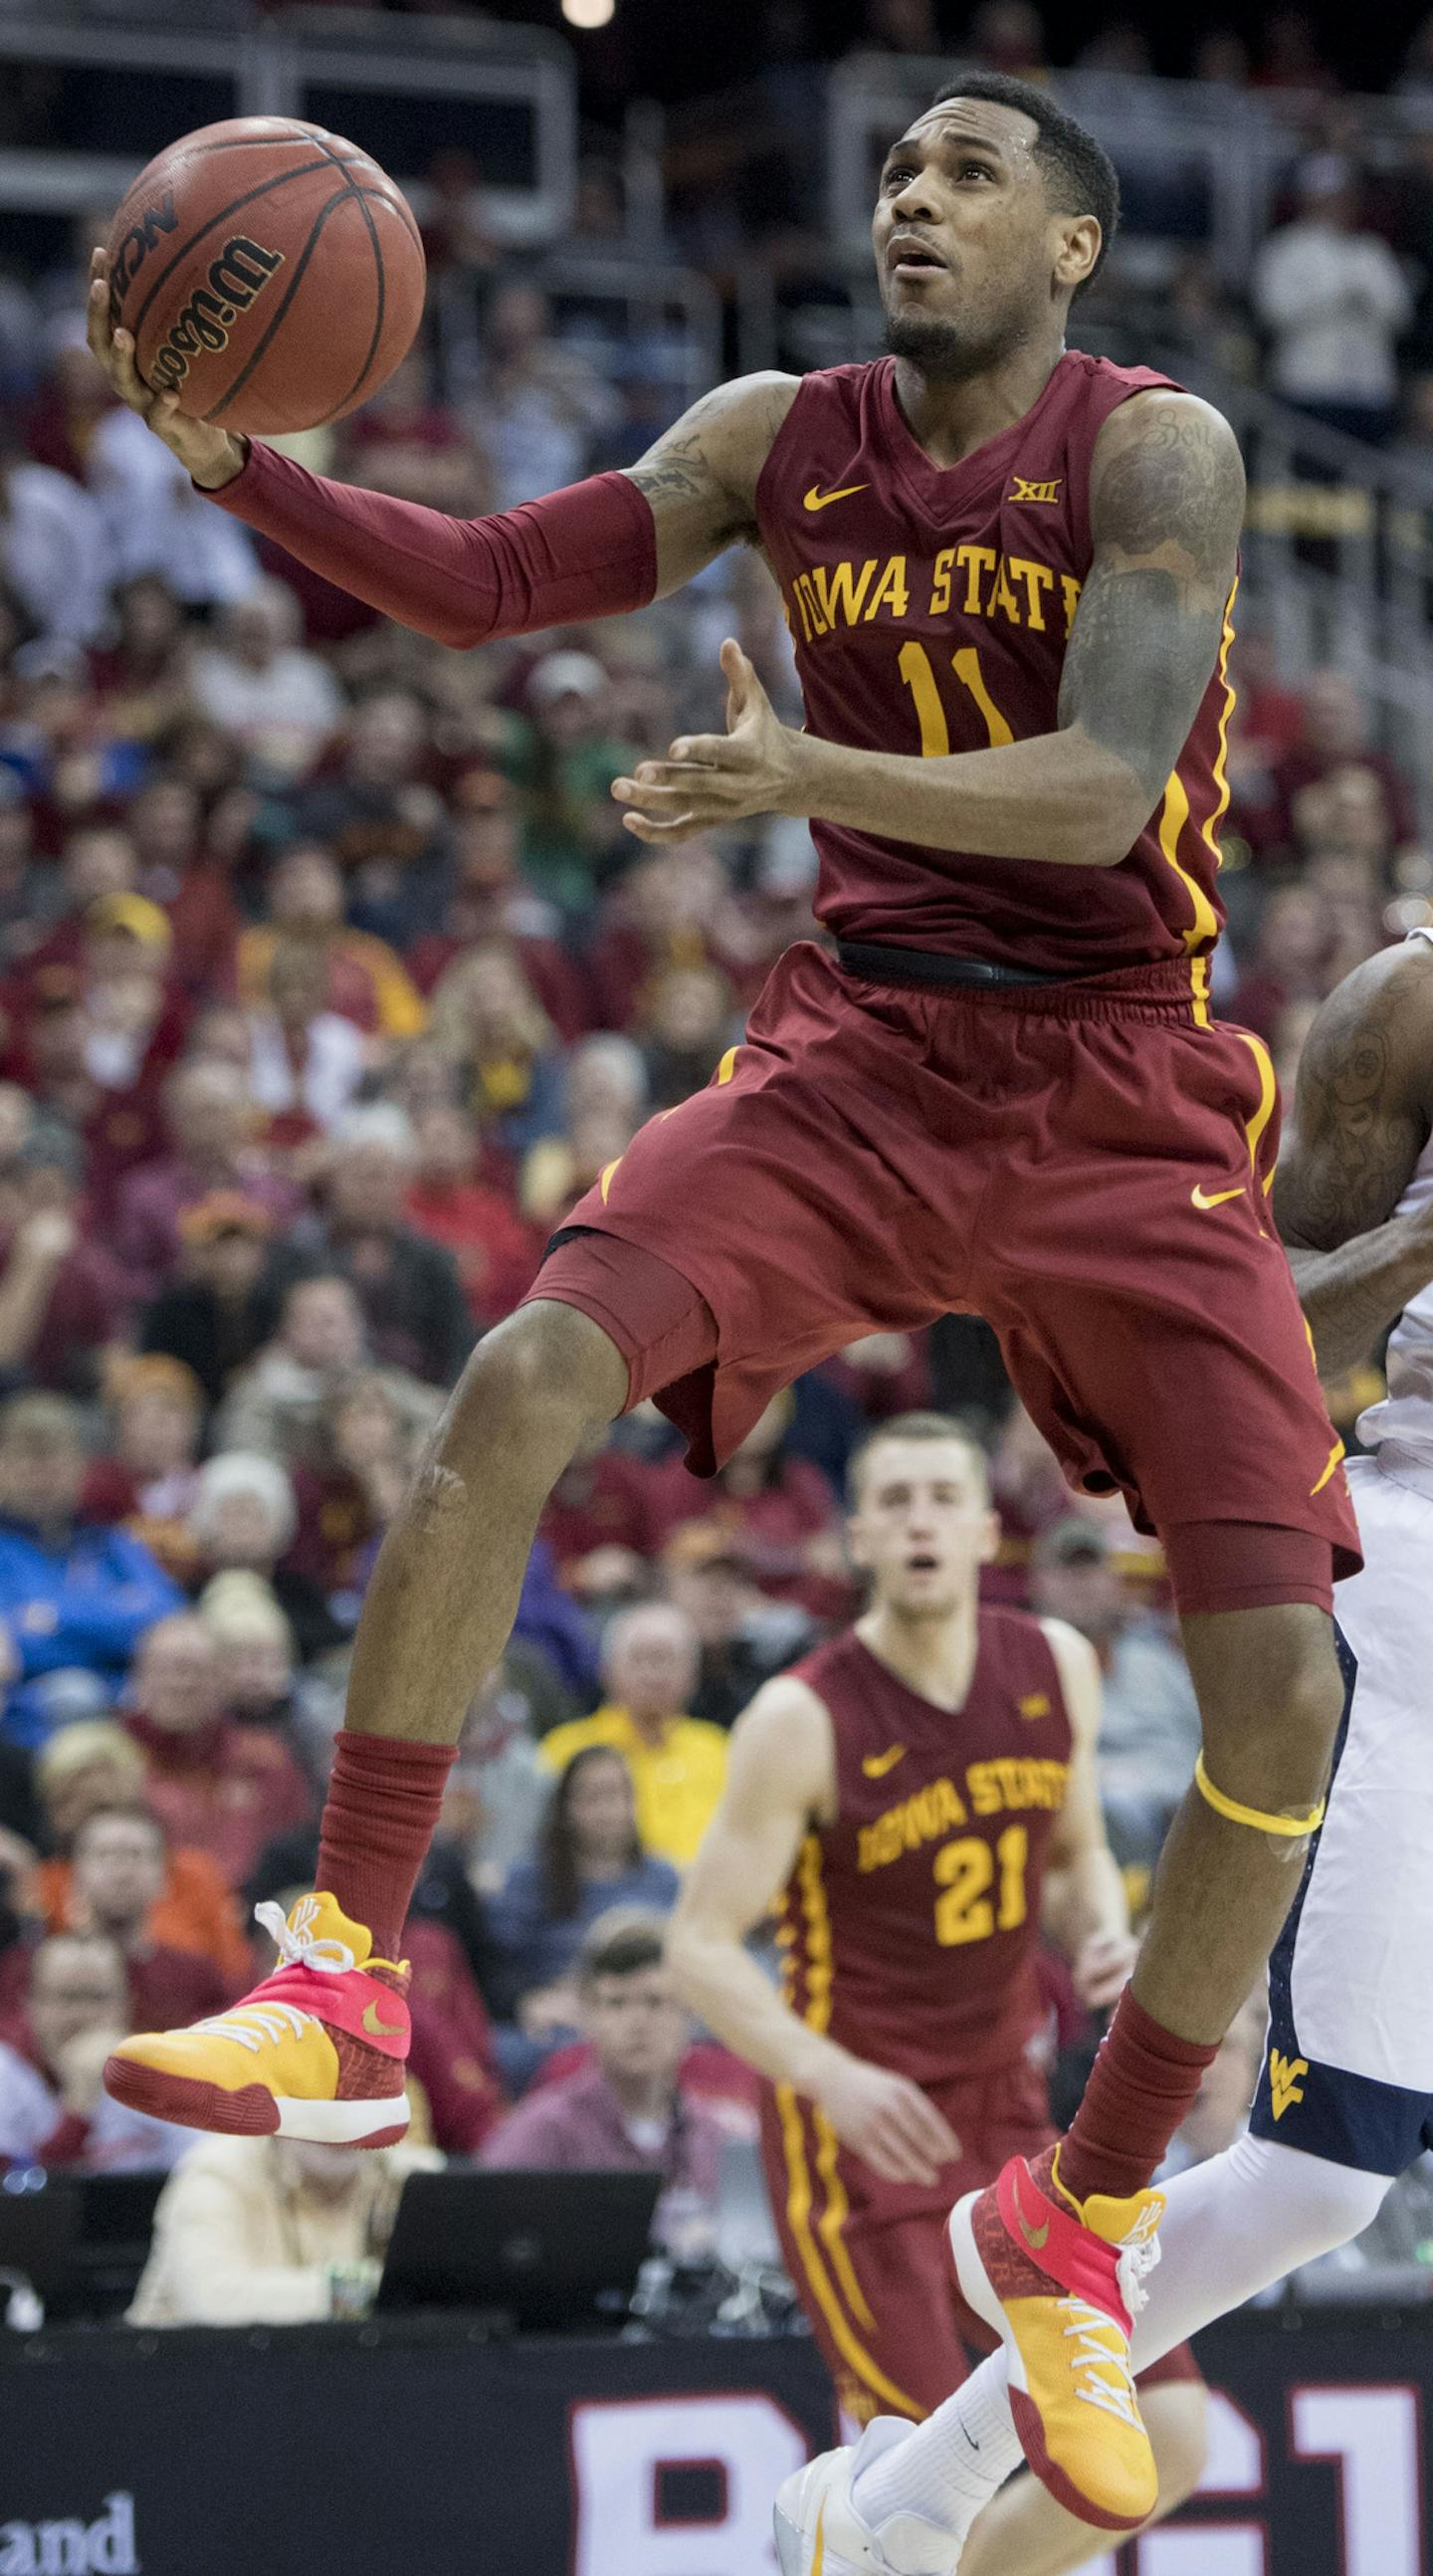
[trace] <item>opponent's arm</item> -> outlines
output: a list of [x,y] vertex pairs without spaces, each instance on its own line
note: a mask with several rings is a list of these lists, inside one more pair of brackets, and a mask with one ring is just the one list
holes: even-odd
[[1163,793],[1215,667],[1237,559],[1245,485],[1237,443],[1224,418],[1193,395],[1153,392],[1132,397],[1109,417],[1097,440],[1089,484],[1093,558],[1073,623],[1062,674],[1056,732],[999,747],[931,758],[850,748],[780,726],[746,657],[730,642],[721,655],[729,686],[728,734],[676,741],[666,763],[650,762],[614,786],[629,830],[650,843],[675,840],[769,811],[811,817],[955,853],[1110,867],[1125,858]]
[[1070,1961],[1079,1998],[1090,2007],[1112,2006],[1129,1977],[1136,1957],[1122,1878],[1108,1843],[1098,1790],[1097,1749],[1101,1717],[1101,1684],[1095,1651],[1080,1633],[1062,1621],[1041,1622],[1058,1668],[1074,1741],[1064,1804],[1056,1819],[1045,1880],[1043,1915],[1045,1928]]
[[1416,943],[1382,953],[1352,971],[1322,1005],[1302,1051],[1294,1104],[1274,1179],[1273,1206],[1323,1374],[1332,1377],[1366,1357],[1379,1335],[1433,1276],[1433,1207],[1403,1218],[1392,1215],[1430,1132],[1429,1026],[1433,1024],[1433,952]]
[[796,379],[769,373],[735,381],[699,401],[630,471],[597,476],[504,513],[469,521],[313,474],[272,448],[183,415],[173,394],[154,394],[137,373],[133,336],[111,324],[106,253],[95,252],[87,320],[89,344],[115,392],[174,453],[196,484],[227,509],[333,582],[396,620],[459,647],[632,610],[679,587],[733,542],[753,533],[756,483],[797,387]]
[[805,1683],[782,1675],[765,1686],[733,1729],[728,1777],[722,1802],[688,1874],[668,1934],[668,1959],[683,1998],[734,2052],[774,2082],[787,2083],[822,2105],[838,2135],[887,2180],[929,2183],[959,2149],[940,2113],[911,2080],[865,2064],[793,2014],[744,1944],[791,1870],[806,1832],[831,1811],[834,1797],[834,1760],[829,1713]]

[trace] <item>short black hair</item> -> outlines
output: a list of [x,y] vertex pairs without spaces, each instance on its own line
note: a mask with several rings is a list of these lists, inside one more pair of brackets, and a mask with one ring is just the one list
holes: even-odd
[[662,1966],[665,1956],[665,1919],[643,1908],[618,1906],[609,1909],[593,1922],[578,1951],[577,1972],[579,1985],[586,1989],[605,1977],[625,1977]]
[[1120,190],[1117,172],[1107,153],[1091,134],[1057,104],[1045,88],[1010,75],[977,69],[946,84],[930,103],[933,108],[960,98],[999,104],[1029,116],[1038,129],[1034,155],[1046,177],[1051,202],[1056,211],[1095,215],[1101,229],[1101,248],[1093,269],[1075,293],[1079,295],[1098,273],[1113,242],[1120,220]]

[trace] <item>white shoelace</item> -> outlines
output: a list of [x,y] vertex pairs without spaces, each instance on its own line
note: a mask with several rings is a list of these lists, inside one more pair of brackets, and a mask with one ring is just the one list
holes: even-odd
[[339,1974],[353,1970],[357,1964],[354,1951],[340,1940],[316,1938],[309,1928],[319,1912],[315,1898],[304,1898],[295,1907],[292,1928],[277,1903],[269,1902],[255,1906],[255,1919],[273,1939],[283,1965],[299,1965],[322,1973]]
[[[310,1928],[319,1908],[311,1897],[295,1907],[292,1928],[278,1903],[268,1902],[255,1907],[255,1918],[274,1941],[282,1964],[307,1967],[321,1973],[342,1974],[356,1968],[356,1958],[350,1947],[338,1940],[315,1937]],[[204,2032],[234,2041],[254,2054],[266,2043],[275,2044],[287,2036],[301,2037],[312,2016],[275,1997],[242,2006],[236,2013],[210,2018],[198,2025]]]
[[1132,2371],[1127,2358],[1103,2339],[1110,2335],[1114,2322],[1102,2311],[1073,2296],[1059,2302],[1060,2310],[1072,2319],[1064,2329],[1065,2337],[1078,2339],[1070,2366],[1080,2379],[1075,2393],[1080,2400],[1116,2416],[1132,2427],[1139,2421]]

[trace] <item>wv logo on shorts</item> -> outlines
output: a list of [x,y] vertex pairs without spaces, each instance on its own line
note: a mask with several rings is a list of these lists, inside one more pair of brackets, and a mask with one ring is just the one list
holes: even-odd
[[1015,475],[1007,498],[1011,503],[1056,505],[1059,500],[1062,478],[1050,480],[1031,480]]
[[1300,2103],[1305,2099],[1304,2087],[1300,2079],[1307,2076],[1309,2069],[1308,2062],[1302,2058],[1288,2059],[1276,2047],[1270,2052],[1269,2069],[1273,2117],[1277,2123],[1292,2105]]

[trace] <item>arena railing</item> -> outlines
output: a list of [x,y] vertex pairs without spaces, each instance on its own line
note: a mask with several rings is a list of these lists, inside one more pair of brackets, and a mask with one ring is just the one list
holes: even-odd
[[403,17],[321,8],[257,21],[207,0],[201,19],[187,0],[167,19],[163,0],[145,0],[144,16],[0,14],[0,208],[17,217],[64,216],[118,198],[147,158],[193,126],[231,115],[298,114],[362,141],[407,189],[420,216],[426,206],[425,174],[435,153],[449,146],[471,153],[481,176],[485,217],[498,237],[518,244],[559,239],[572,220],[576,173],[576,81],[572,51],[555,35],[478,19]]

